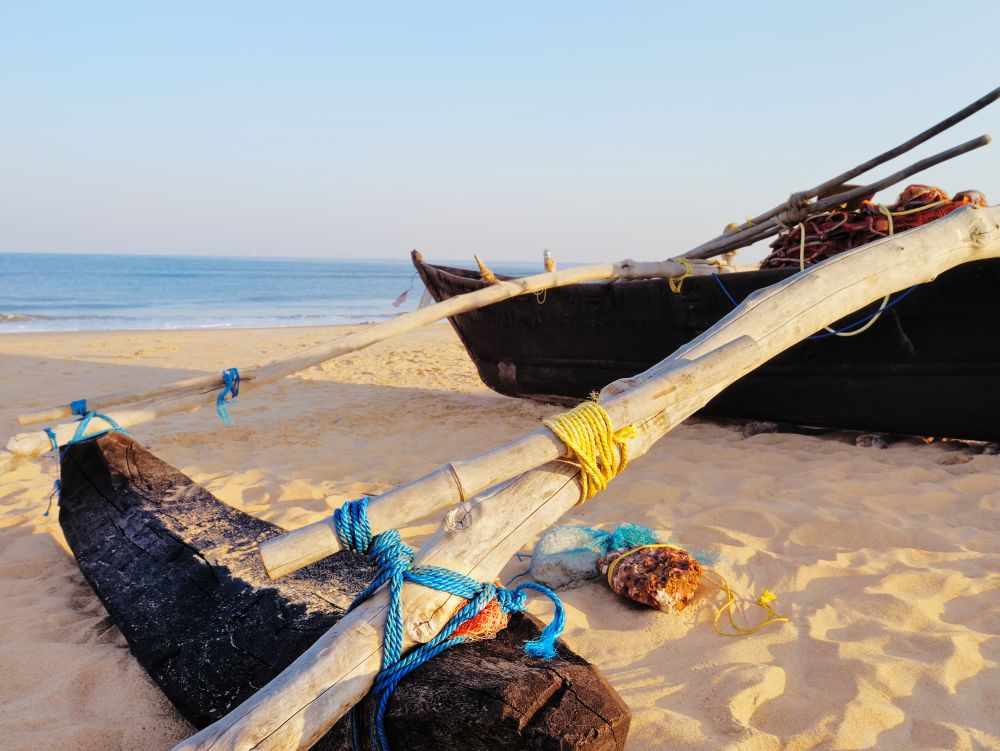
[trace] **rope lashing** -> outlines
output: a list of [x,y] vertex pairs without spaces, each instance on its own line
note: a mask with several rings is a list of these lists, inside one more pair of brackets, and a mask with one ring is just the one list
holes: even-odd
[[[82,415],[74,434],[61,450],[55,430],[47,426],[44,430],[52,445],[52,450],[58,463],[56,472],[61,472],[61,462],[64,455],[64,449],[84,440],[101,436],[113,431],[119,432],[125,435],[130,434],[112,418],[94,411],[89,411]],[[50,494],[47,508],[43,515],[48,517],[54,498],[58,506],[61,500],[61,476],[54,480],[53,489]],[[87,430],[94,418],[102,420],[110,427],[87,435]]]
[[[769,614],[762,622],[750,627],[742,626],[735,621],[734,610],[738,598],[723,575],[713,569],[703,568],[701,572],[706,580],[722,589],[727,595],[727,602],[716,611],[713,623],[714,630],[721,636],[744,636],[752,634],[774,623],[789,622],[788,618],[777,613],[770,604],[776,599],[776,595],[765,587],[755,603]],[[653,543],[640,545],[624,552],[611,563],[607,571],[607,583],[613,587],[613,574],[616,567],[622,560],[633,554],[646,549],[667,548],[684,550],[679,546],[668,543]],[[723,614],[727,614],[732,631],[724,631],[719,624]]]
[[581,504],[606,488],[610,481],[626,468],[628,463],[627,441],[636,436],[636,427],[629,425],[616,430],[607,413],[596,401],[587,401],[568,411],[542,421],[567,447],[567,458],[580,466]]
[[785,207],[783,211],[775,216],[776,223],[784,227],[790,227],[800,223],[809,216],[809,199],[807,194],[802,192],[798,192],[790,195]]
[[681,265],[684,269],[684,273],[680,276],[670,277],[667,279],[670,290],[675,294],[680,294],[682,290],[684,280],[695,274],[693,268],[689,260],[683,257],[680,257],[673,260]]
[[239,395],[240,381],[240,375],[237,367],[233,367],[227,369],[222,372],[221,377],[224,383],[224,389],[216,396],[216,411],[221,421],[228,426],[232,426],[232,421],[229,415],[227,404],[227,396],[229,401],[233,400]]
[[[413,565],[413,549],[402,543],[398,530],[389,530],[372,539],[367,512],[369,497],[346,503],[334,515],[334,522],[341,541],[357,552],[365,554],[377,567],[376,576],[351,604],[351,610],[383,586],[388,584],[389,604],[386,617],[381,670],[375,679],[371,691],[370,737],[372,748],[378,751],[388,751],[388,742],[383,723],[389,699],[401,679],[421,665],[447,649],[471,639],[462,627],[489,607],[496,607],[507,615],[523,610],[529,589],[548,596],[555,608],[553,619],[536,639],[525,643],[526,654],[550,660],[556,653],[555,643],[565,626],[565,614],[560,600],[552,590],[533,582],[524,582],[512,591],[491,583],[483,583],[462,574],[441,567]],[[467,601],[432,639],[403,656],[403,623],[401,593],[405,581],[461,597]],[[356,707],[351,714],[355,748],[360,751],[360,725]]]
[[367,553],[372,543],[373,538],[367,512],[370,496],[365,496],[357,500],[348,502],[334,511],[333,520],[341,545],[345,548],[363,554]]
[[76,416],[85,416],[88,411],[86,399],[79,399],[71,402],[69,406],[73,415]]

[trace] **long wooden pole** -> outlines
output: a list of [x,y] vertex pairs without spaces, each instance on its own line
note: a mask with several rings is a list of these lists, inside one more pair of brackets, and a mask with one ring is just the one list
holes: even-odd
[[[248,379],[241,389],[245,390],[276,381],[294,373],[445,318],[533,292],[585,282],[612,279],[667,278],[689,273],[692,269],[674,261],[644,262],[626,260],[618,263],[586,266],[498,282],[482,289],[452,298],[371,327],[367,327],[294,356],[247,369]],[[212,401],[199,396],[219,390],[224,386],[220,376],[211,375],[191,378],[133,394],[130,400],[149,399],[146,403],[116,412],[105,409],[123,398],[122,394],[94,398],[88,402],[89,409],[106,412],[124,427],[136,425],[170,413],[195,410]],[[990,143],[990,135],[984,135],[953,148],[927,158],[880,180],[810,204],[810,212],[827,211],[855,198],[875,192],[930,167]],[[689,252],[685,257],[698,260],[749,244],[778,232],[782,225],[780,217],[716,243],[709,243]],[[16,456],[38,456],[51,448],[51,440],[43,430],[15,435],[7,444],[7,451]],[[59,416],[67,417],[72,413],[68,404],[19,417],[24,425]],[[76,434],[76,424],[65,424],[53,429],[61,446]],[[693,273],[711,273],[712,267],[698,266]],[[11,459],[0,454],[0,468]],[[96,424],[91,433],[104,429]]]
[[836,189],[853,179],[911,150],[964,120],[1000,99],[1000,86],[952,115],[906,141],[848,170],[809,189],[793,194],[790,199],[697,247],[688,252],[684,256],[691,257],[705,250],[711,244],[733,235],[759,226],[788,210],[789,204],[799,205]]
[[[471,459],[450,463],[420,478],[372,499],[368,508],[369,518],[374,534],[460,503],[500,483],[563,456],[567,448],[548,428],[540,428]],[[322,520],[269,539],[260,545],[260,553],[266,570],[272,578],[278,578],[343,549],[330,516]],[[673,386],[662,387],[653,384],[644,386],[644,393],[632,390],[625,399],[621,394],[600,401],[614,424],[619,425],[642,422],[658,414],[681,421],[687,413],[676,414]],[[672,363],[679,377],[708,386],[722,379],[728,379],[735,363],[754,361],[757,345],[748,337],[743,337],[694,361],[678,359]]]
[[[852,194],[843,192],[826,200],[824,208],[820,202],[809,204],[809,200],[844,184],[848,180],[908,151],[967,118],[1000,98],[999,87],[956,113],[905,142],[811,189],[794,194],[790,200],[750,220],[744,224],[688,251],[679,257],[690,259],[704,259],[755,243],[777,233],[783,224],[787,224],[792,212],[816,213],[836,206],[854,197],[868,194],[899,181],[921,170],[988,143],[990,137],[984,136],[920,162],[877,183],[863,187]],[[130,392],[120,392],[88,398],[88,408],[103,412],[119,404],[135,403],[196,388],[207,390],[220,390],[223,385],[220,376],[204,375]],[[538,286],[529,291],[538,291],[583,281],[617,278],[642,278],[643,275],[620,275],[602,266],[575,268],[577,281],[566,281],[556,273],[543,282],[537,274]],[[18,420],[23,425],[52,421],[73,416],[69,403],[46,408],[19,416]],[[509,297],[491,298],[484,295],[479,298],[472,297],[467,302],[476,304],[466,310],[482,307]],[[655,275],[662,276],[678,276],[687,268],[675,266]],[[257,368],[243,368],[240,375],[244,381],[251,380]],[[11,458],[0,455],[0,469]],[[417,321],[404,315],[389,324],[404,320]],[[626,261],[621,263],[629,270],[634,262]],[[585,268],[593,270],[592,276],[583,274]],[[464,311],[445,313],[440,317],[457,314]],[[427,324],[417,322],[414,328]],[[390,331],[387,323],[382,331]],[[441,320],[438,316],[427,321]]]
[[681,257],[692,259],[705,259],[719,254],[750,245],[780,232],[783,227],[793,225],[806,216],[832,210],[845,203],[876,192],[941,163],[989,144],[992,139],[987,133],[957,146],[921,160],[888,176],[867,185],[861,186],[800,206],[787,206],[770,218],[739,231],[721,236],[686,252]]
[[[967,262],[1000,256],[1000,208],[977,209],[970,206],[938,221],[831,258],[773,286],[755,293],[698,340],[700,346],[716,349],[745,335],[756,341],[756,366],[852,311],[896,291],[931,280],[945,270]],[[176,751],[271,749],[307,749],[368,692],[379,668],[386,601],[382,593],[350,613],[275,679],[230,714],[177,746]],[[480,580],[492,580],[515,551],[556,521],[580,499],[576,468],[556,461],[526,473],[488,498],[462,504],[450,512],[436,534],[417,556],[418,563],[444,566]],[[409,585],[403,591],[405,633],[404,650],[432,639],[459,604],[450,595]],[[662,374],[645,380],[667,390],[690,415],[727,385],[725,380],[706,388],[681,376],[667,364],[677,353],[656,367]],[[629,448],[637,457],[673,425],[657,416],[643,423]],[[744,363],[730,372],[730,382],[744,374]]]
[[[644,262],[626,261],[578,267],[511,280],[505,280],[468,294],[458,296],[373,326],[367,326],[330,342],[309,349],[292,357],[248,369],[253,377],[240,387],[242,393],[335,358],[443,319],[518,296],[547,289],[603,279],[635,279],[679,276],[687,272],[683,265],[674,261]],[[213,375],[184,380],[157,389],[140,392],[143,398],[154,395],[144,403],[122,410],[105,410],[106,401],[98,397],[88,402],[89,408],[104,412],[124,427],[134,426],[167,414],[191,410],[214,403],[214,393],[223,387],[221,376]],[[45,431],[33,431],[16,435],[7,443],[7,450],[19,456],[37,456],[51,449],[51,442]],[[54,427],[59,444],[63,445],[76,434],[76,422]],[[37,414],[48,416],[61,409],[64,417],[72,414],[67,406],[51,408]],[[107,426],[95,420],[88,434],[102,430]],[[21,421],[35,421],[38,415],[25,415]],[[706,266],[702,271],[710,273]]]

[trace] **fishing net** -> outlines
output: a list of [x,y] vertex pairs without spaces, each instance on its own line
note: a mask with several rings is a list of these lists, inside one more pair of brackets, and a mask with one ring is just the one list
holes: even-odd
[[600,557],[596,564],[597,573],[606,578],[609,585],[615,593],[635,601],[666,612],[683,610],[692,600],[698,587],[702,568],[701,563],[683,549],[667,544],[642,546],[636,549],[611,551]]
[[987,205],[986,198],[977,191],[963,191],[951,198],[942,190],[928,185],[909,185],[900,195],[896,203],[890,206],[882,206],[870,200],[862,200],[857,207],[848,206],[840,210],[828,212],[807,218],[802,223],[805,229],[804,238],[799,224],[784,230],[771,245],[772,251],[760,264],[760,269],[795,268],[811,265],[837,254],[892,234],[896,234],[942,217],[963,206],[972,205],[983,207]]
[[535,547],[528,573],[534,581],[554,589],[577,585],[598,577],[596,563],[601,556],[612,550],[623,550],[657,542],[657,532],[641,525],[625,523],[612,532],[581,526],[558,526],[550,529],[542,535]]
[[[494,598],[478,614],[462,623],[453,633],[452,638],[464,637],[468,641],[480,641],[494,638],[498,632],[506,628],[509,622],[510,616],[502,610],[498,602]],[[459,609],[465,605],[464,601]]]

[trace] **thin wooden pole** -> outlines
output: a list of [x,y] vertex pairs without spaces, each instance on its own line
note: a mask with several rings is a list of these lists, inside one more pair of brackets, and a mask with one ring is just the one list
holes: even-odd
[[[361,329],[293,356],[248,369],[252,376],[240,389],[243,393],[335,358],[440,320],[504,300],[542,290],[597,280],[656,278],[679,276],[688,272],[685,266],[674,261],[644,262],[626,261],[578,267],[516,279],[499,281],[477,291],[454,297],[431,306],[399,316],[388,321]],[[215,395],[224,385],[220,376],[206,376],[182,381],[155,390],[157,396],[141,404],[118,410],[107,410],[106,400],[98,397],[88,403],[89,408],[106,413],[124,427],[134,426],[176,412],[194,410],[214,403]],[[7,450],[19,456],[37,456],[51,449],[51,442],[44,430],[17,434],[7,442]],[[65,423],[53,428],[60,446],[75,435],[77,423]],[[95,420],[88,434],[101,432],[106,426]],[[695,273],[707,273],[715,266],[695,265]],[[71,414],[68,407],[44,409],[44,415],[63,408],[65,417]],[[36,415],[27,415],[22,419],[34,422]],[[148,396],[149,390],[142,390],[141,395]],[[192,388],[199,392],[192,395]]]
[[706,246],[739,232],[751,229],[777,216],[788,209],[789,201],[793,204],[803,203],[838,188],[853,179],[911,150],[964,120],[1000,99],[1000,86],[947,118],[899,145],[809,189],[793,194],[789,200],[753,218],[731,230],[689,251],[684,255],[689,257],[704,250]]
[[[540,428],[473,458],[448,464],[420,478],[372,499],[368,508],[369,520],[374,534],[460,503],[502,482],[563,456],[566,446],[548,428]],[[269,539],[260,545],[261,557],[268,574],[276,579],[342,550],[332,519],[328,518]],[[678,360],[673,362],[676,372],[671,379],[681,378],[707,386],[722,379],[729,379],[733,368],[756,359],[756,347],[751,337],[743,337],[694,361]],[[621,393],[600,401],[614,424],[621,425],[642,422],[657,414],[673,415],[672,386],[647,385],[645,394],[634,390],[625,399]],[[634,411],[637,404],[642,406],[640,412]]]
[[880,180],[830,196],[797,208],[787,205],[771,218],[737,232],[721,236],[686,252],[681,257],[692,259],[705,259],[732,250],[745,247],[781,231],[782,227],[795,224],[806,216],[828,211],[857,198],[871,194],[902,181],[922,171],[991,143],[991,135],[985,134],[957,146],[921,160]]

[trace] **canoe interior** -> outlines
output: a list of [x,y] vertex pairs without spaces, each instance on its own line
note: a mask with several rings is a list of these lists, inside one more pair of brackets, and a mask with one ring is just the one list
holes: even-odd
[[[802,342],[727,388],[703,409],[704,414],[736,418],[770,420],[807,426],[994,441],[1000,439],[1000,350],[993,345],[1000,322],[1000,260],[987,260],[958,267],[921,286],[887,312],[867,331],[854,337],[833,337]],[[713,325],[734,308],[718,281],[738,303],[754,291],[789,277],[793,270],[767,270],[687,278],[679,295],[672,292],[664,279],[579,284],[527,295],[453,317],[451,321],[487,386],[502,394],[555,400],[581,399],[611,382],[644,371]],[[438,301],[484,287],[476,271],[429,265],[414,256],[414,263],[431,295]],[[837,322],[839,328],[877,309],[875,303]]]

